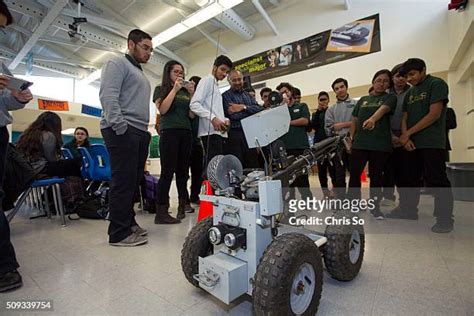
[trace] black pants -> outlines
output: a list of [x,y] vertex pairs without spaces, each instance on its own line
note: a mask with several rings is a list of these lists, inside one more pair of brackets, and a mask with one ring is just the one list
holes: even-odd
[[350,156],[345,149],[341,152],[341,156],[335,155],[332,160],[334,168],[335,181],[333,183],[334,191],[339,199],[345,199],[347,185],[346,184],[346,172],[350,170],[350,162],[349,164]]
[[13,270],[17,269],[19,265],[16,259],[14,248],[10,240],[10,231],[9,224],[4,213],[2,206],[2,202],[4,195],[3,189],[2,189],[5,171],[6,155],[9,137],[7,127],[0,127],[0,275],[2,275]]
[[204,154],[202,145],[199,143],[194,143],[192,146],[189,167],[190,165],[191,177],[190,200],[194,202],[198,201],[201,187],[203,179],[202,172],[203,174],[203,165],[204,161],[203,160]]
[[223,155],[225,152],[225,145],[226,139],[219,135],[214,134],[207,136],[202,136],[201,138],[204,149],[204,168],[203,172],[205,173],[207,178],[206,170],[208,164],[212,159],[212,158],[218,155]]
[[74,176],[81,177],[81,170],[80,172],[81,164],[81,158],[73,158],[75,159],[60,160],[52,162],[48,162],[44,171],[45,174],[49,176],[65,177],[70,176]]
[[243,168],[259,168],[258,157],[257,152],[255,148],[249,148],[246,140],[245,135],[242,129],[230,129],[228,134],[227,147],[227,154],[231,154],[235,156],[239,159],[242,164]]
[[361,199],[361,179],[360,181],[361,174],[367,163],[369,164],[370,186],[370,198],[374,200],[376,209],[378,209],[380,200],[382,195],[383,172],[385,164],[390,154],[389,152],[375,151],[352,149],[350,157],[350,175],[348,195],[350,199]]
[[159,147],[160,151],[161,172],[158,187],[157,200],[159,205],[169,205],[169,192],[173,178],[173,175],[176,174],[176,183],[178,191],[178,195],[179,199],[188,199],[187,185],[189,160],[192,142],[192,135],[190,130],[180,129],[161,130]]
[[[295,189],[293,188],[298,188],[299,191],[302,199],[308,199],[312,198],[312,195],[310,190],[309,175],[302,175],[295,179],[295,180],[290,186],[290,196],[291,198],[295,198]],[[305,150],[306,149],[287,149],[287,154],[290,155],[297,157],[303,154]]]
[[109,196],[109,218],[110,222],[108,232],[110,242],[119,242],[131,234],[131,226],[136,225],[135,214],[133,209],[134,201],[134,195],[139,182],[143,176],[145,164],[148,152],[148,148],[151,136],[148,132],[137,129],[129,125],[126,132],[122,135],[118,135],[110,128],[102,129],[102,134],[110,156],[112,177],[110,185]]
[[318,168],[318,176],[321,187],[323,191],[327,191],[328,189],[328,171],[334,186],[335,178],[335,170],[334,166],[329,163],[329,161],[325,160],[323,162],[319,162],[319,160],[317,164]]
[[411,152],[405,151],[402,156],[403,170],[400,182],[400,208],[406,212],[413,213],[417,213],[420,196],[420,188],[423,187],[423,180],[434,196],[434,215],[438,221],[445,223],[453,223],[453,197],[451,189],[451,185],[446,173],[446,151],[442,149],[417,149]]
[[383,183],[382,194],[383,198],[388,199],[394,201],[396,200],[395,194],[395,186],[400,187],[400,176],[402,172],[402,156],[404,151],[403,147],[398,147],[393,150],[385,164],[383,175]]

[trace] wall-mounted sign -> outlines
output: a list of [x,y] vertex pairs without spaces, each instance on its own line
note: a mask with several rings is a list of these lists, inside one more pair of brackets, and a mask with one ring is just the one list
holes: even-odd
[[322,32],[300,40],[280,46],[238,61],[234,62],[234,67],[242,72],[244,76],[249,75],[253,83],[263,81],[268,79],[282,76],[305,70],[377,52],[381,50],[380,37],[380,28],[379,13],[344,25],[335,29]]
[[102,109],[84,104],[82,104],[82,106],[81,113],[97,117],[101,117],[102,111]]
[[69,111],[69,105],[67,101],[63,101],[49,100],[38,99],[38,108],[41,110],[60,111]]

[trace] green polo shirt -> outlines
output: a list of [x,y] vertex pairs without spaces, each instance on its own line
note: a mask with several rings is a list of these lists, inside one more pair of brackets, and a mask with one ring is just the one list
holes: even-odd
[[[281,138],[285,144],[287,149],[305,149],[309,147],[308,137],[306,131],[306,126],[289,126],[289,132],[281,137]],[[305,103],[295,103],[294,105],[288,108],[290,114],[291,120],[295,120],[301,118],[306,118],[310,122],[310,115],[308,107]]]
[[438,120],[426,128],[418,132],[410,137],[414,143],[416,148],[421,148],[446,149],[446,106],[448,102],[448,86],[445,81],[439,78],[428,75],[424,81],[408,90],[403,106],[403,111],[407,113],[407,128],[411,128],[429,113],[430,105],[437,102],[442,101],[444,106],[441,115]]
[[[354,108],[352,115],[358,118],[357,127],[352,147],[355,149],[377,151],[391,152],[392,150],[390,116],[395,111],[397,104],[397,96],[385,93],[383,95],[375,96],[368,95],[361,98]],[[370,130],[363,129],[363,125],[364,121],[370,118],[383,104],[390,108],[390,112],[385,114],[380,120],[376,122],[374,129]]]
[[[160,131],[168,129],[186,129],[191,130],[191,124],[190,119],[188,115],[189,111],[190,97],[187,91],[181,89],[176,95],[169,109],[165,115],[161,115],[160,124]],[[159,98],[160,94],[160,86],[156,86],[153,96],[153,100],[154,102]]]

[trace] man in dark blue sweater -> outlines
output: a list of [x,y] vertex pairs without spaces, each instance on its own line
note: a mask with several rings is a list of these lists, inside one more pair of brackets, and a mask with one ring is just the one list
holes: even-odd
[[250,149],[247,144],[241,123],[241,120],[263,110],[263,108],[259,106],[254,98],[247,92],[243,88],[243,77],[241,71],[234,70],[230,72],[228,79],[232,87],[222,95],[225,116],[230,119],[230,129],[228,133],[227,153],[236,156],[241,162],[244,168],[258,168],[258,157],[256,149]]

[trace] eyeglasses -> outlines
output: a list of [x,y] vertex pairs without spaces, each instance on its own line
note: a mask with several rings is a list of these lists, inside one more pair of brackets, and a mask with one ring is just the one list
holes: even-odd
[[140,47],[142,49],[151,53],[153,53],[153,47],[151,47],[147,45],[143,44],[138,44],[137,42],[136,46]]
[[320,102],[324,102],[329,100],[325,98],[324,98],[319,99]]

